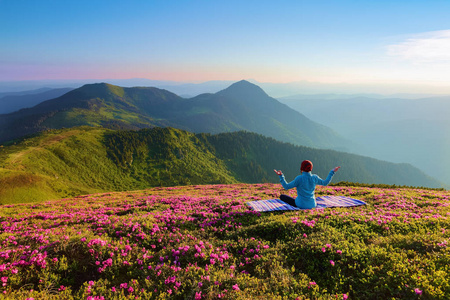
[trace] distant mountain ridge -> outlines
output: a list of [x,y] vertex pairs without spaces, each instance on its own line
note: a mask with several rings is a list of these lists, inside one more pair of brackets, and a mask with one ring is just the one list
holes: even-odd
[[44,101],[62,96],[63,95],[72,90],[72,88],[61,88],[57,89],[42,89],[34,91],[27,91],[20,93],[14,93],[8,94],[2,97],[0,96],[0,114],[4,114],[9,113],[25,108],[29,108],[34,106]]
[[4,92],[0,92],[0,98],[7,96],[17,96],[28,95],[37,94],[45,92],[52,90],[52,88],[46,87],[40,87],[40,88],[29,90],[27,89],[18,91]]
[[225,89],[213,94],[202,94],[190,99],[183,98],[166,90],[148,87],[125,88],[104,83],[86,85],[57,98],[43,102],[31,108],[0,116],[0,143],[29,134],[45,130],[85,125],[117,129],[136,129],[157,126],[169,126],[198,133],[201,132],[214,133],[244,130],[254,132],[286,142],[318,148],[345,149],[349,142],[327,127],[314,122],[268,95],[259,87],[245,80],[234,83]]
[[419,168],[428,174],[444,182],[450,188],[450,136],[449,132],[450,126],[450,96],[444,96],[415,99],[392,98],[378,99],[363,97],[326,99],[305,97],[299,98],[293,97],[280,99],[280,101],[301,112],[307,116],[325,125],[330,126],[343,135],[361,146],[354,148],[354,153],[362,154],[383,160],[409,163]]

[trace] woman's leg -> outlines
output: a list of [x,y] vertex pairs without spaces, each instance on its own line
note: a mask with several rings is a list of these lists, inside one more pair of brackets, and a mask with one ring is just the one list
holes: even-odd
[[286,203],[292,206],[296,207],[295,200],[295,199],[287,195],[281,194],[280,196],[280,200],[281,200]]

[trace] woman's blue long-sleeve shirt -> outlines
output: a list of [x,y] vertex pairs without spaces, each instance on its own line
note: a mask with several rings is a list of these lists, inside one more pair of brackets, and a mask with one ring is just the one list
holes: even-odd
[[325,186],[329,184],[335,172],[332,169],[325,180],[321,179],[318,175],[312,174],[309,172],[304,172],[298,176],[292,181],[288,183],[286,181],[284,175],[280,175],[280,183],[282,184],[283,188],[287,190],[296,187],[297,189],[297,196],[295,200],[296,206],[303,209],[308,209],[316,207],[316,202],[314,193],[316,185],[321,185]]

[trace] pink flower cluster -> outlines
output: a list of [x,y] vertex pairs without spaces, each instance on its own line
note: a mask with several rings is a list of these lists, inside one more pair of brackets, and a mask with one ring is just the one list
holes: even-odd
[[[433,251],[446,251],[449,235],[445,229],[448,216],[449,193],[419,190],[409,197],[407,191],[395,189],[380,189],[333,187],[318,188],[317,194],[342,194],[363,197],[369,192],[374,195],[365,199],[371,205],[352,209],[315,209],[307,211],[263,214],[250,210],[247,201],[271,197],[278,194],[281,186],[269,184],[247,185],[223,185],[158,188],[138,192],[91,195],[36,204],[21,204],[1,207],[0,276],[3,293],[11,293],[11,298],[24,286],[40,293],[51,284],[57,293],[74,293],[88,299],[107,299],[119,294],[131,299],[136,298],[167,297],[204,299],[235,298],[250,292],[249,286],[264,274],[271,274],[270,253],[278,251],[278,223],[275,227],[275,236],[265,239],[263,221],[272,222],[278,216],[277,222],[285,227],[287,232],[295,232],[299,235],[290,238],[297,248],[306,244],[321,262],[326,273],[331,275],[345,267],[345,261],[349,256],[349,250],[325,234],[320,242],[314,241],[317,232],[327,221],[340,222],[341,227],[348,225],[369,226],[383,235],[394,234],[410,223],[420,221],[436,224],[438,241],[432,243]],[[314,293],[321,289],[322,283],[318,277],[304,275],[302,291]],[[346,289],[335,293],[347,299]],[[74,277],[64,281],[60,274]],[[84,268],[81,276],[74,267]],[[71,286],[66,283],[76,281],[77,285]],[[426,289],[413,291],[419,295]],[[53,282],[48,278],[60,278]]]

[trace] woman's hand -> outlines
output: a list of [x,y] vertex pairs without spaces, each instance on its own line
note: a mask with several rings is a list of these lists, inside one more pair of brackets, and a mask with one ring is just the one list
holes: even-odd
[[339,167],[336,167],[332,170],[335,172],[336,172],[340,169],[340,165]]
[[283,175],[282,171],[280,170],[278,171],[274,169],[274,172],[278,175]]

